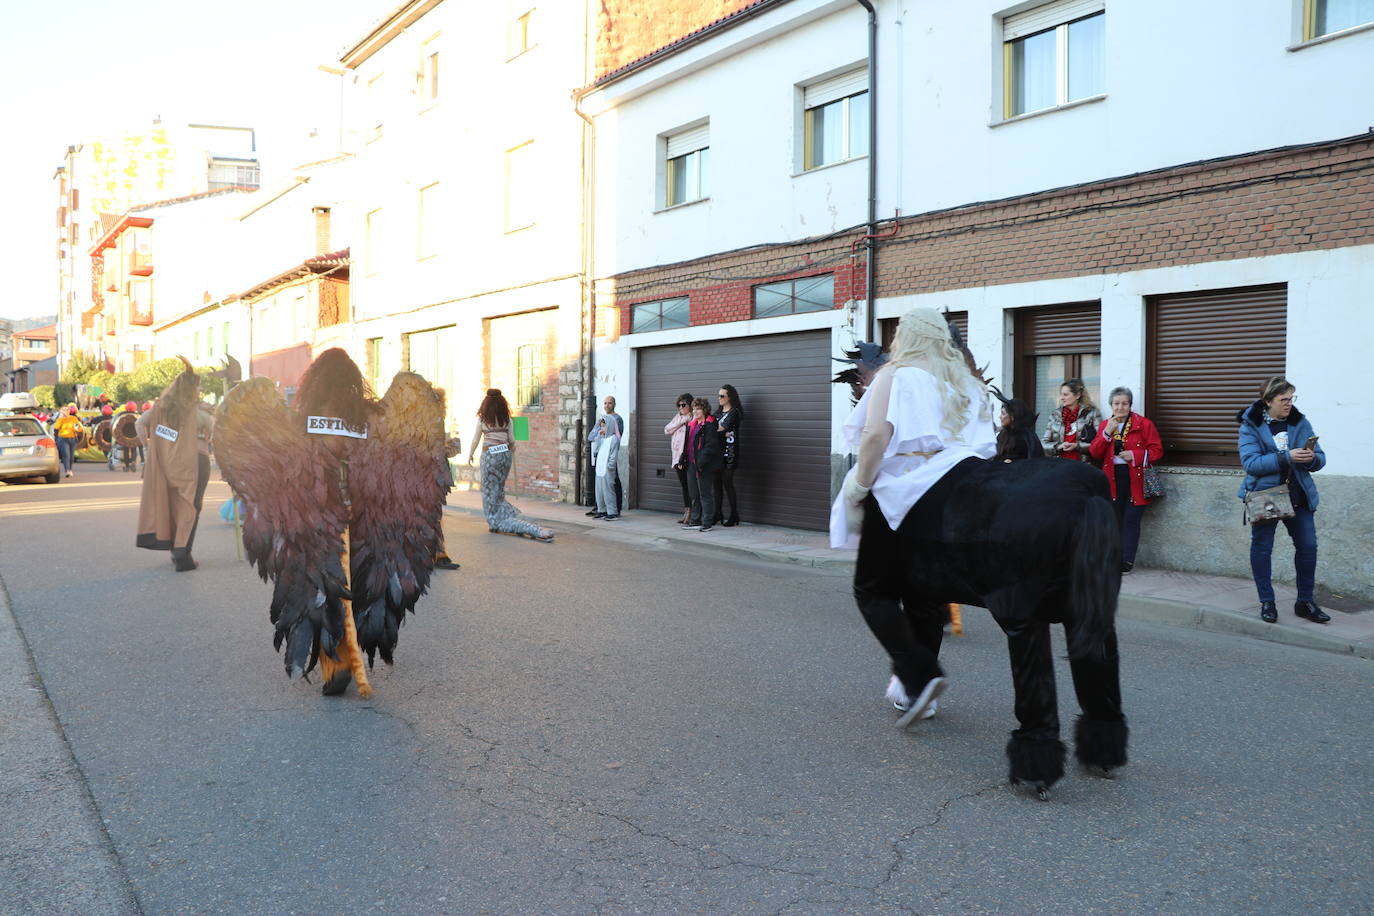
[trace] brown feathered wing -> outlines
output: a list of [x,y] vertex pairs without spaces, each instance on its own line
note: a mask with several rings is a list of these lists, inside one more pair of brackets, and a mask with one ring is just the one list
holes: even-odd
[[404,616],[427,590],[441,533],[443,504],[451,482],[444,453],[445,439],[442,401],[431,385],[416,373],[398,372],[372,419],[367,440],[357,441],[350,460],[349,489],[353,513],[350,532],[353,611],[359,643],[372,665],[377,653],[390,665]]
[[243,537],[246,555],[264,580],[275,584],[269,615],[275,627],[274,646],[279,649],[285,641],[284,665],[289,676],[307,675],[315,666],[321,646],[333,656],[343,634],[343,600],[349,597],[340,560],[348,514],[339,485],[338,458],[315,437],[306,436],[301,417],[278,398],[273,380],[258,377],[242,382],[231,390],[218,410],[213,446],[222,475],[245,506]]

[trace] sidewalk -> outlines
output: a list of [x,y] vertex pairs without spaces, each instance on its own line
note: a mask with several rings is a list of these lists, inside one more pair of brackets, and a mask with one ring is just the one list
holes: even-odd
[[[1254,587],[1250,580],[1214,575],[1139,568],[1123,578],[1119,614],[1126,618],[1241,635],[1296,646],[1374,659],[1374,605],[1342,598],[1336,605],[1318,600],[1333,619],[1329,624],[1317,626],[1292,615],[1295,592],[1291,584],[1275,583],[1279,622],[1271,625],[1260,621]],[[677,526],[675,514],[633,509],[612,523],[587,518],[585,507],[518,496],[512,501],[529,518],[549,525],[557,532],[582,532],[624,540],[690,545],[695,548],[744,554],[763,560],[847,571],[853,569],[854,553],[829,549],[825,532],[749,524],[731,528],[716,526],[710,532],[686,531]],[[455,490],[449,494],[449,511],[481,516],[480,492],[473,490]]]

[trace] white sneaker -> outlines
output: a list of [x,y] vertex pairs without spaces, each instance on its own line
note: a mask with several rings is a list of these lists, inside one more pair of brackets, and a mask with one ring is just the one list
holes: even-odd
[[942,693],[947,685],[947,680],[942,677],[936,677],[927,683],[918,697],[902,714],[897,721],[898,728],[904,728],[917,719],[927,719],[932,716],[936,698]]
[[[921,720],[925,720],[933,718],[936,714],[938,707],[938,701],[932,701],[930,705],[925,712],[916,717]],[[900,713],[905,713],[909,707],[894,701],[893,706]]]

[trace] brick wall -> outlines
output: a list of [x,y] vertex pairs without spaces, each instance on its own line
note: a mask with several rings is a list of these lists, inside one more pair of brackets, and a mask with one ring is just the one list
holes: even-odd
[[[487,372],[488,386],[502,389],[514,416],[528,417],[530,430],[530,440],[516,443],[516,455],[508,489],[514,494],[556,497],[560,491],[560,368],[557,344],[557,309],[546,309],[540,311],[487,319]],[[540,406],[524,408],[518,405],[517,353],[520,345],[539,344],[542,349]]]
[[689,297],[690,324],[699,325],[751,319],[754,285],[826,274],[835,275],[835,307],[842,307],[849,298],[864,298],[864,260],[861,229],[844,236],[725,254],[619,275],[598,289],[599,300],[613,302],[619,313],[620,333],[629,333],[634,304],[685,295]]
[[897,236],[882,243],[877,262],[880,294],[885,296],[1089,274],[1109,273],[1374,243],[1374,136],[1349,140],[1249,154],[901,219]]
[[[880,297],[1080,275],[1100,274],[1374,243],[1374,135],[1230,157],[995,201],[886,221],[882,233],[897,231],[878,242],[877,285]],[[618,306],[621,332],[628,334],[632,304],[688,294],[693,326],[748,318],[752,285],[829,271],[836,272],[836,305],[863,297],[863,245],[852,262],[849,249],[862,230],[844,236],[727,253],[618,275],[598,284],[598,299]]]
[[595,76],[599,78],[701,29],[714,22],[728,17],[748,7],[761,5],[760,0],[698,0],[688,3],[659,0],[601,0],[598,13]]

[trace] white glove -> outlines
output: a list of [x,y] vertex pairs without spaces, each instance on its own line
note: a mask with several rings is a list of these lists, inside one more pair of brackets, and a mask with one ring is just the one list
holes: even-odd
[[842,489],[842,495],[847,505],[860,505],[869,494],[872,489],[858,483],[857,474],[851,474],[845,478]]
[[861,533],[864,517],[864,508],[863,504],[871,489],[858,483],[856,475],[850,475],[845,480],[842,490],[842,498],[844,502],[847,532],[852,535],[857,535]]

